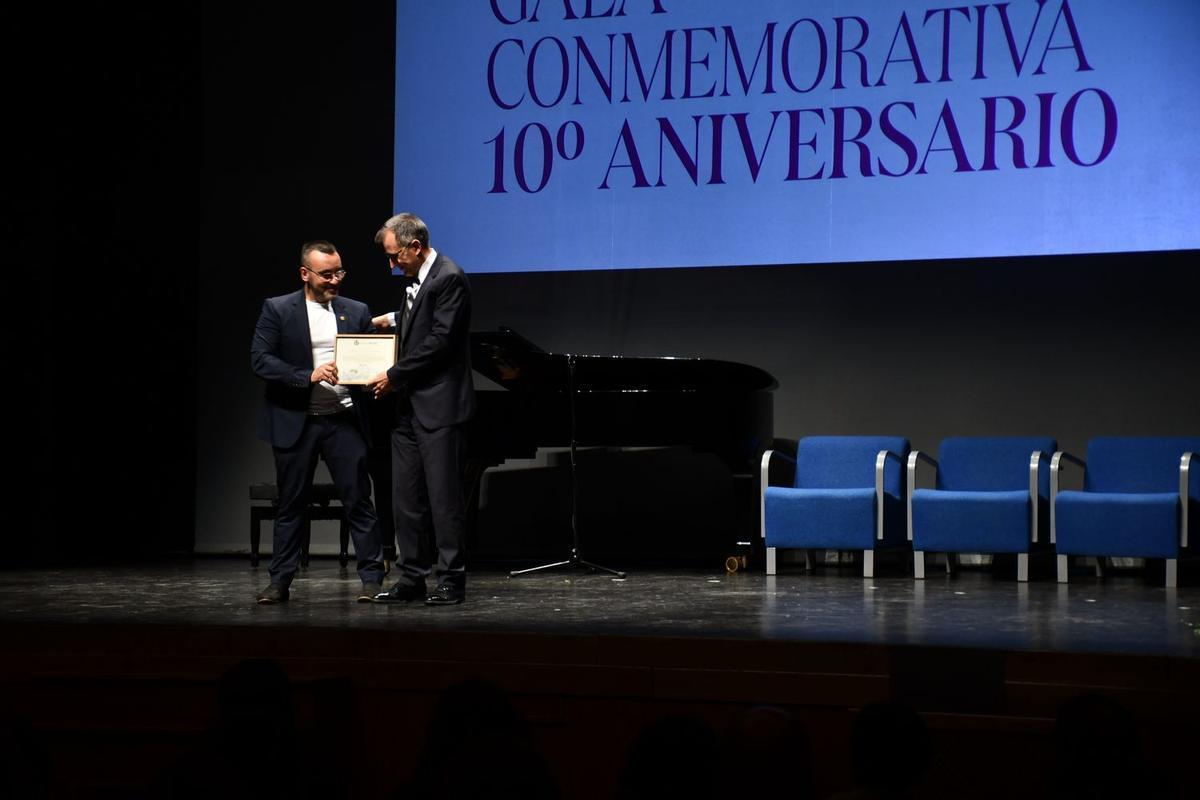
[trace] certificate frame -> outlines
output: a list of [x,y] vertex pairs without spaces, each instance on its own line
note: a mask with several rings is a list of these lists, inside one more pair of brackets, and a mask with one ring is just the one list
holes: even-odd
[[346,385],[366,385],[370,379],[389,368],[395,363],[397,351],[397,337],[393,334],[337,334],[335,341],[334,359],[338,370],[338,383]]

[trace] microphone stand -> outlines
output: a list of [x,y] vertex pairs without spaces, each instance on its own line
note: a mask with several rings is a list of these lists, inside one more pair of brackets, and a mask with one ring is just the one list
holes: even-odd
[[565,567],[571,569],[585,569],[591,572],[599,571],[608,573],[622,579],[626,577],[625,572],[603,566],[584,560],[582,556],[578,523],[578,483],[576,457],[577,438],[576,415],[575,367],[576,363],[574,354],[567,354],[567,380],[570,415],[570,472],[571,494],[571,525],[573,537],[573,545],[570,556],[566,559],[525,569],[510,571],[510,577]]

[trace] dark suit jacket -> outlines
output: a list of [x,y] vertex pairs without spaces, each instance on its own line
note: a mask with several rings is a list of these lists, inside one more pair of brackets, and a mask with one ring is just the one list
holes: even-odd
[[[265,300],[256,326],[251,348],[251,362],[254,372],[266,382],[263,405],[258,419],[257,436],[276,447],[287,448],[296,443],[305,424],[311,391],[310,377],[314,368],[308,316],[303,289],[295,292]],[[339,333],[368,333],[372,331],[370,312],[365,303],[337,296],[331,301]],[[365,438],[369,441],[368,393],[358,386],[350,386],[354,407]]]
[[[396,363],[388,372],[388,378],[400,393],[400,402],[410,398],[414,415],[424,428],[435,429],[464,423],[474,415],[475,399],[469,353],[470,291],[466,275],[453,261],[439,253],[417,295],[411,312],[402,325],[400,354]],[[396,314],[398,324],[404,317],[402,307]]]

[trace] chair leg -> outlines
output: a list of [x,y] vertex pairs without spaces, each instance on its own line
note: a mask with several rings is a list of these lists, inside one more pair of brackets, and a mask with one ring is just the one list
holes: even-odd
[[1177,588],[1177,559],[1165,559],[1165,587],[1170,588]]
[[815,568],[817,564],[816,551],[817,550],[809,548],[804,550],[805,564],[805,572],[812,572]]
[[252,506],[250,510],[250,561],[252,568],[258,568],[260,561],[261,519],[258,509]]
[[914,579],[921,580],[925,579],[925,551],[913,550],[913,557]]
[[340,567],[345,568],[349,560],[348,548],[349,544],[349,526],[344,512],[340,520],[339,535],[339,561]]
[[766,547],[766,575],[776,575],[776,548],[772,547]]
[[1018,582],[1028,582],[1029,568],[1029,553],[1018,553],[1017,558],[1017,578]]
[[945,555],[946,559],[945,566],[947,575],[953,574],[955,565],[956,554],[948,552]]
[[1105,571],[1104,558],[1101,556],[1095,556],[1095,576],[1102,579],[1105,575]]
[[1061,554],[1056,556],[1057,578],[1058,583],[1068,584],[1069,574],[1069,556]]
[[311,539],[311,521],[306,513],[302,524],[301,533],[301,568],[307,570],[309,566],[309,558]]
[[872,578],[874,575],[874,560],[875,552],[872,550],[863,550],[863,578]]

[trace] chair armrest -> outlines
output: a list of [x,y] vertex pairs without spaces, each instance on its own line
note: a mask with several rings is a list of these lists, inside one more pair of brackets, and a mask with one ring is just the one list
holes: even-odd
[[768,485],[769,479],[769,468],[772,461],[777,460],[790,464],[794,468],[796,464],[796,458],[781,450],[768,449],[764,452],[760,461],[762,473],[763,485]]
[[1045,459],[1045,453],[1036,450],[1031,453],[1029,485],[1031,513],[1031,523],[1030,527],[1032,543],[1037,543],[1039,539],[1038,520],[1038,505],[1040,497],[1039,489],[1040,485],[1040,472],[1041,464]]
[[1086,463],[1077,457],[1065,451],[1058,451],[1051,457],[1050,474],[1050,544],[1056,544],[1056,502],[1059,489],[1059,476],[1063,461],[1068,461],[1086,470]]
[[1185,452],[1180,458],[1180,488],[1181,520],[1180,547],[1188,547],[1189,510],[1190,498],[1190,467],[1194,452]]
[[779,460],[795,466],[796,462],[795,458],[782,451],[776,450],[766,450],[763,454],[760,463],[760,469],[761,487],[765,490],[766,486],[770,485],[770,466],[773,460]]
[[765,492],[769,485],[770,464],[773,457],[783,459],[794,464],[795,459],[780,451],[766,450],[762,456],[760,464],[760,506],[759,510],[760,524],[760,536],[765,541]]
[[884,485],[885,467],[889,458],[894,459],[902,469],[903,462],[899,455],[889,450],[880,450],[876,456],[875,475],[876,527],[877,540],[883,540],[884,536],[883,522],[884,518]]
[[936,477],[939,462],[919,450],[912,450],[909,455],[907,466],[906,497],[907,525],[907,537],[910,542],[913,538],[912,507],[913,493],[916,487],[917,467],[919,462],[924,462],[932,467],[933,471],[931,474]]

